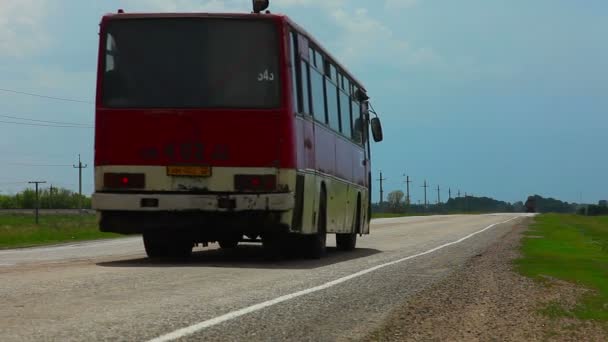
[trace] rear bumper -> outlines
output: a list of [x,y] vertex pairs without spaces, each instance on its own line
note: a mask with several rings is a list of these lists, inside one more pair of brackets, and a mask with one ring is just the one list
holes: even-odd
[[92,207],[97,210],[104,211],[136,211],[141,212],[172,211],[202,211],[223,212],[246,211],[287,211],[294,208],[295,199],[293,193],[267,194],[246,194],[212,195],[172,194],[147,194],[95,193],[92,197]]

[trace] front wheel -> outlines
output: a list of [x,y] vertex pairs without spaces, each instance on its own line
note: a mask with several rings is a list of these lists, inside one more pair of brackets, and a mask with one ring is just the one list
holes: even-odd
[[338,250],[345,251],[351,251],[355,249],[356,245],[357,238],[357,234],[355,233],[351,233],[353,234],[336,234],[336,245]]

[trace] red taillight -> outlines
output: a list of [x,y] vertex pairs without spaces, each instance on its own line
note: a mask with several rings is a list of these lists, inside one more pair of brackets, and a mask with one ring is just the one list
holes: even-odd
[[104,173],[104,189],[141,189],[145,188],[145,175],[138,173]]
[[234,178],[235,189],[238,191],[253,191],[257,192],[268,191],[272,191],[276,190],[276,175],[235,175]]

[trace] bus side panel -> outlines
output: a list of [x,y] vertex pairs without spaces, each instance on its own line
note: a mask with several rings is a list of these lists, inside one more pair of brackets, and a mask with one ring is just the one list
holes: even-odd
[[335,174],[336,157],[335,152],[335,134],[329,128],[316,123],[314,131],[314,144],[317,148],[315,150],[315,162],[316,170],[324,174],[333,175]]
[[355,170],[354,169],[353,164],[355,145],[340,136],[335,135],[336,157],[336,170],[335,175],[340,178],[348,181],[353,182],[354,180],[353,178]]
[[316,218],[318,207],[318,199],[320,192],[320,186],[317,182],[317,178],[315,170],[315,156],[314,129],[314,123],[312,118],[296,116],[295,122],[297,163],[298,175],[303,176],[304,180],[302,199],[302,220],[301,233],[306,234],[311,234],[317,231]]
[[327,189],[327,233],[346,233],[352,231],[352,226],[345,226],[347,219],[347,213],[346,209],[348,205],[349,184],[345,182],[332,177],[325,177],[325,181]]
[[368,190],[363,190],[361,196],[361,205],[362,229],[361,233],[364,234],[369,234],[370,232],[370,217],[368,217],[370,200],[369,198],[370,194]]
[[299,174],[304,176],[304,188],[302,216],[302,222],[301,233],[306,234],[314,234],[317,230],[317,225],[316,223],[318,211],[318,203],[319,190],[320,188],[317,182],[317,178],[314,172],[306,172],[300,171]]

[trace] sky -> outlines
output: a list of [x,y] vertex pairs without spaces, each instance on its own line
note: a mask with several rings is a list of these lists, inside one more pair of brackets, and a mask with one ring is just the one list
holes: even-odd
[[[535,194],[573,202],[591,203],[608,197],[608,43],[608,3],[604,0],[571,1],[563,0],[375,0],[271,0],[270,11],[288,15],[311,33],[365,85],[384,126],[385,140],[372,146],[373,176],[377,180],[380,169],[386,179],[385,192],[405,188],[405,174],[410,175],[413,203],[423,199],[423,180],[435,189],[439,185],[444,201],[448,190],[514,202]],[[93,192],[93,129],[89,127],[57,127],[22,125],[13,123],[48,124],[41,121],[23,121],[15,118],[93,125],[98,31],[98,24],[102,14],[122,8],[128,12],[212,11],[250,12],[250,0],[97,0],[0,0],[0,193],[14,193],[28,186],[26,181],[39,180],[76,190],[78,186],[78,170],[73,168],[80,154],[87,167],[83,173],[83,192]],[[64,101],[15,93],[6,90],[46,95],[75,101]],[[429,199],[436,200],[436,192],[429,191]],[[374,202],[379,198],[375,183]]]

